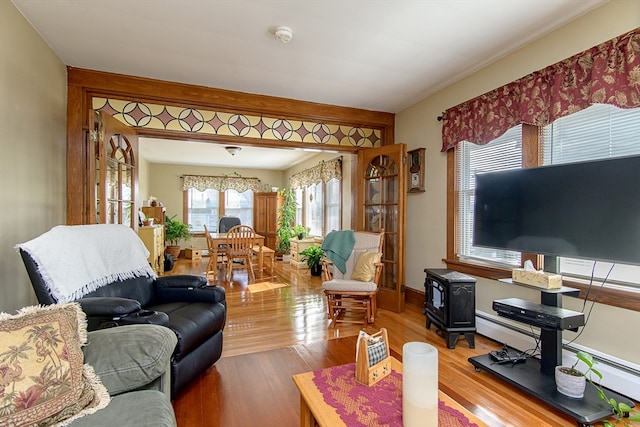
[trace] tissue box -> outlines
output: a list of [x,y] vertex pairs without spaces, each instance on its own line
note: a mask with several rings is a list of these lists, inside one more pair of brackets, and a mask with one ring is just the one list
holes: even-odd
[[545,289],[556,289],[562,287],[562,276],[558,274],[526,270],[522,268],[512,269],[512,281],[533,286]]

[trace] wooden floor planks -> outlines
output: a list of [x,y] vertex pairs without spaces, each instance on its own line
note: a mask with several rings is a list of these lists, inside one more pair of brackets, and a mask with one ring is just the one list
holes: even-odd
[[[247,287],[247,275],[245,270],[235,271],[232,283],[223,280],[223,272],[219,272],[217,284],[227,289],[228,318],[224,333],[223,357],[173,402],[179,427],[229,427],[272,426],[283,427],[299,425],[299,395],[290,377],[294,374],[350,362],[355,358],[355,337],[360,329],[359,325],[340,324],[336,329],[328,328],[325,296],[321,293],[321,278],[309,276],[308,270],[296,270],[277,261],[275,277],[263,277],[257,272],[257,281],[266,280],[289,283],[288,287],[251,294]],[[400,359],[404,342],[425,341],[437,346],[439,353],[439,381],[441,389],[491,426],[575,426],[575,421],[487,372],[476,372],[467,358],[501,348],[499,344],[476,334],[474,349],[461,337],[454,349],[447,349],[444,339],[435,332],[426,329],[421,307],[408,305],[402,314],[379,310],[375,324],[367,329],[370,334],[382,327],[387,328],[392,353]],[[205,257],[201,262],[179,259],[171,274],[203,273],[207,261]]]

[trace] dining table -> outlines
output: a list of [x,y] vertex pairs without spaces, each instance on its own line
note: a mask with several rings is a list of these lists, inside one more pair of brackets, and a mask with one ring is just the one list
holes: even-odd
[[[264,246],[265,238],[263,235],[255,234],[255,241],[254,246],[257,249],[253,249],[257,256],[258,266],[259,271],[262,271],[264,264],[264,253],[262,249]],[[212,233],[208,233],[213,241],[213,249],[214,253],[208,255],[214,257],[216,260],[218,256],[218,246],[223,245],[227,243],[227,233],[210,232]],[[214,274],[217,271],[217,261],[212,266]]]

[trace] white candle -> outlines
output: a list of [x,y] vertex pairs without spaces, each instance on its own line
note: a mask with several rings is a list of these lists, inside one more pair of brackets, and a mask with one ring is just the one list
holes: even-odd
[[403,345],[403,411],[402,418],[404,427],[438,427],[438,356],[437,349],[432,345],[421,342],[410,342]]

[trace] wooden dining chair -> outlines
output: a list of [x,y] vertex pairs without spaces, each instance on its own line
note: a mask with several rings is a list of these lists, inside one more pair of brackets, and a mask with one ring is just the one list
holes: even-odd
[[252,227],[245,225],[238,225],[231,228],[227,233],[226,246],[227,268],[226,272],[227,280],[232,281],[233,267],[237,268],[243,264],[235,264],[233,260],[240,260],[244,261],[244,267],[247,268],[249,277],[255,281],[252,259],[254,255],[254,247],[256,244],[255,232]]
[[[217,267],[218,263],[225,263],[226,257],[225,248],[215,248],[216,243],[213,240],[206,225],[204,225],[205,236],[209,255],[209,258],[205,272],[206,277],[213,276],[215,279],[216,275]],[[217,256],[213,255],[217,252]]]

